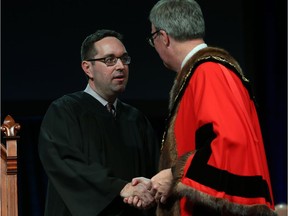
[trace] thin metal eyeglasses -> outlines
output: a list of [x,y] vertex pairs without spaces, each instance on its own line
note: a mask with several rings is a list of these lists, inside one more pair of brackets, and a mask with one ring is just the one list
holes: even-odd
[[[160,34],[158,34],[161,30],[162,29],[158,30],[152,33],[151,34],[147,39],[148,43],[153,47],[155,46],[154,43],[154,39]],[[155,34],[157,34],[155,38],[154,37]]]
[[130,64],[131,60],[131,57],[129,55],[125,54],[119,57],[113,56],[113,55],[102,58],[94,59],[89,59],[85,61],[99,61],[104,63],[108,66],[112,66],[116,65],[116,64],[119,58],[121,60],[122,64],[126,65]]

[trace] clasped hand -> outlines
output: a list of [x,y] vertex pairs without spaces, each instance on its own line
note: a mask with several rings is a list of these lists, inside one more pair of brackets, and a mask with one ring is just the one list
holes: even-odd
[[120,194],[123,198],[124,202],[138,208],[145,209],[152,207],[156,203],[160,202],[164,204],[169,196],[170,196],[172,188],[172,182],[173,178],[170,168],[161,171],[150,179],[142,177],[133,178],[131,182],[126,185],[122,190]]

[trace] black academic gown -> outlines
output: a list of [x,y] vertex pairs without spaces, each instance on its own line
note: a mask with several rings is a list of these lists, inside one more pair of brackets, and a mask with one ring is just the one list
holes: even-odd
[[132,178],[141,176],[152,177],[156,172],[157,168],[159,147],[157,138],[150,123],[146,117],[136,109],[118,100],[117,107],[117,114],[116,119],[107,111],[103,105],[90,95],[84,92],[77,92],[62,97],[51,104],[47,111],[42,122],[39,137],[39,155],[44,168],[48,177],[48,186],[45,213],[45,216],[62,216],[71,215],[75,216],[118,215],[129,216],[142,215],[142,212],[124,203],[119,194],[121,190]]

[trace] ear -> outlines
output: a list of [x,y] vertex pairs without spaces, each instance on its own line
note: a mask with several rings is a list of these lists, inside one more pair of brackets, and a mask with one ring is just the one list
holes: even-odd
[[161,32],[162,40],[165,46],[168,47],[170,45],[170,41],[169,36],[166,31],[162,30],[159,32]]
[[86,75],[91,79],[93,78],[91,71],[91,67],[92,67],[91,63],[86,61],[82,61],[81,66]]

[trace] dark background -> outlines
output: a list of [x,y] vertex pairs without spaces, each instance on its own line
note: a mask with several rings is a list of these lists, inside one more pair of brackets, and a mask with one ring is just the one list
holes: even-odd
[[[154,0],[137,1],[133,0],[112,1],[69,0],[2,0],[1,4],[1,123],[6,115],[10,114],[17,122],[21,124],[20,139],[18,147],[19,161],[19,173],[18,177],[19,191],[19,215],[39,216],[43,215],[47,179],[38,157],[37,144],[39,128],[42,118],[51,101],[67,93],[85,89],[86,80],[80,65],[80,45],[87,35],[101,28],[115,29],[124,35],[126,48],[132,57],[129,82],[126,90],[121,99],[139,108],[148,116],[161,137],[167,110],[168,95],[174,79],[175,73],[166,69],[154,49],[148,45],[145,39],[150,33],[150,24],[148,20],[149,9],[158,1]],[[223,0],[216,1],[208,0],[197,0],[202,7],[206,23],[206,35],[205,40],[208,45],[223,47],[236,58],[252,82],[254,90],[258,103],[258,111],[264,139],[274,195],[275,203],[287,202],[287,43],[287,2],[283,0],[271,1],[265,0],[261,1]]]

